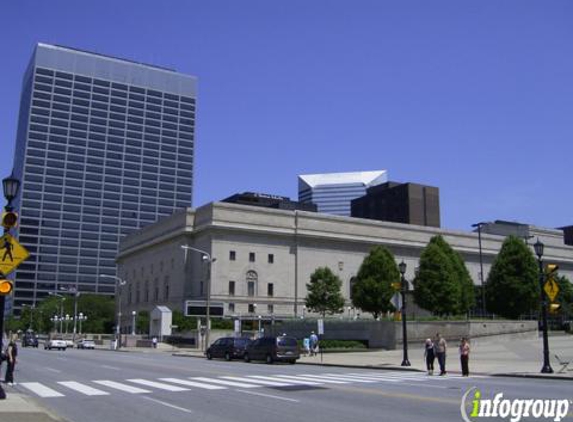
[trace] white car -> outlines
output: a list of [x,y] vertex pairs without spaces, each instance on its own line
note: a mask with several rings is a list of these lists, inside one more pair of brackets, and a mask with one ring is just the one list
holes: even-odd
[[50,339],[44,343],[44,349],[51,350],[51,349],[66,350],[67,346],[66,342],[65,340],[57,339]]
[[93,340],[81,339],[77,344],[77,348],[80,349],[95,349],[95,343]]

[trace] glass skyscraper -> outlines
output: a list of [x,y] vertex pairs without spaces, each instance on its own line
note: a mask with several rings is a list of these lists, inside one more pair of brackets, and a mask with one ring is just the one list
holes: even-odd
[[116,275],[115,260],[119,239],[123,236],[192,204],[196,85],[196,78],[178,73],[173,70],[55,45],[38,44],[24,77],[19,117],[14,167],[14,175],[23,182],[16,206],[20,213],[19,240],[32,256],[15,271],[14,307],[16,312],[25,304],[32,305],[53,291],[77,288],[80,293],[114,294],[114,279],[99,278],[100,274]]
[[351,201],[366,194],[367,188],[387,182],[388,178],[386,170],[373,171],[336,173],[299,175],[298,179],[298,198],[300,202],[305,203],[311,202],[317,205],[317,212],[343,216],[351,216]]

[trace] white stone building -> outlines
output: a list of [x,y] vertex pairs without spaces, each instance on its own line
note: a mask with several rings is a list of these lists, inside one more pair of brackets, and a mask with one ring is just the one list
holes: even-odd
[[[194,209],[188,209],[177,213],[124,238],[117,258],[118,275],[128,283],[122,290],[122,331],[129,332],[131,311],[150,310],[159,305],[183,311],[188,300],[195,306],[205,306],[209,263],[200,253],[189,251],[186,259],[182,244],[205,251],[212,256],[210,297],[213,315],[219,310],[226,317],[239,316],[243,319],[301,317],[305,314],[304,301],[310,275],[317,267],[327,266],[343,280],[342,291],[349,303],[350,285],[364,258],[375,245],[384,245],[392,251],[399,263],[402,259],[407,264],[406,279],[413,280],[421,252],[432,236],[440,234],[463,256],[475,284],[480,284],[480,255],[477,233],[329,215],[309,212],[280,210],[217,202]],[[560,264],[560,273],[573,280],[573,247],[564,244],[562,231],[528,226],[528,236],[538,237],[545,245],[544,261]],[[505,237],[482,232],[482,254],[485,279]]]

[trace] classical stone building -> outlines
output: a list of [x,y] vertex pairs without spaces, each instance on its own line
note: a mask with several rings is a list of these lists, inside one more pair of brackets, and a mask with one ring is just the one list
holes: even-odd
[[[204,308],[207,295],[209,260],[200,253],[189,249],[185,257],[184,245],[207,252],[212,259],[210,295],[212,314],[245,319],[299,317],[305,316],[304,300],[310,275],[317,267],[328,266],[343,280],[342,291],[349,303],[350,286],[364,258],[375,245],[384,245],[394,253],[398,262],[402,260],[407,264],[406,279],[413,280],[421,252],[432,236],[440,234],[462,255],[475,283],[480,284],[478,234],[474,232],[451,231],[437,228],[329,215],[310,212],[280,210],[218,202],[193,209],[182,210],[124,238],[121,242],[117,260],[119,276],[127,281],[121,292],[122,330],[129,331],[131,311],[150,310],[158,304],[174,310],[184,310],[186,306],[195,311]],[[564,244],[562,231],[529,226],[529,233],[546,243],[544,260],[560,264],[560,272],[573,280],[573,247]],[[485,278],[505,236],[482,233],[482,254]]]

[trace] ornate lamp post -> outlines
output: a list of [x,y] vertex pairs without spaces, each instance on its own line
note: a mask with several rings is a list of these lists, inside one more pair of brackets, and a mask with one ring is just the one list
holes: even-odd
[[480,264],[480,285],[482,293],[482,317],[485,317],[486,311],[486,305],[484,280],[483,267],[482,249],[481,230],[482,226],[488,224],[484,222],[480,222],[478,223],[472,224],[472,227],[477,227],[478,231],[479,258]]
[[538,258],[539,272],[539,280],[541,295],[542,328],[543,338],[543,366],[540,373],[553,373],[553,369],[550,365],[549,354],[548,331],[547,320],[547,298],[544,289],[544,277],[542,256],[544,251],[544,245],[538,238],[533,247]]
[[131,334],[134,335],[136,334],[136,317],[137,313],[134,309],[131,314],[132,316],[132,330]]
[[406,303],[406,293],[408,290],[408,284],[405,278],[404,273],[405,275],[407,264],[403,261],[398,265],[401,276],[401,289],[400,291],[402,299],[402,309],[401,314],[402,318],[403,356],[403,360],[400,366],[411,366],[408,357],[407,330]]
[[80,312],[77,318],[77,319],[79,323],[79,335],[83,334],[82,333],[82,322],[87,320],[87,316],[86,316],[81,312]]

